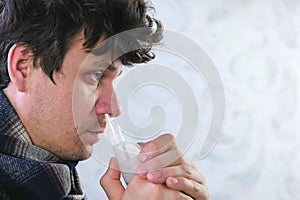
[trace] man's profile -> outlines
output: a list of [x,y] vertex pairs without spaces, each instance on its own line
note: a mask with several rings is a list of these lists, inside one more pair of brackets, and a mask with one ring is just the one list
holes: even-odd
[[[154,59],[150,48],[162,38],[162,26],[159,21],[147,14],[149,10],[149,4],[143,0],[0,0],[0,158],[0,199],[84,199],[85,195],[80,183],[76,170],[76,166],[79,161],[89,158],[93,150],[92,146],[98,141],[98,135],[103,133],[105,129],[105,113],[116,118],[121,112],[114,89],[114,81],[122,71],[124,66],[136,63],[144,63]],[[146,168],[134,177],[126,189],[120,183],[120,172],[115,158],[111,158],[110,167],[100,181],[109,199],[181,199],[191,199],[206,200],[210,198],[203,175],[199,172],[196,163],[181,155],[171,134],[167,134],[141,145],[143,155],[148,155],[139,158]],[[118,41],[99,51],[93,51],[91,60],[95,62],[83,63],[94,48],[110,37],[127,30],[135,28],[148,28],[142,38],[131,38],[130,43]],[[74,101],[73,92],[80,94],[76,100],[84,106],[80,113],[79,124],[74,121],[72,108]],[[112,57],[115,52],[134,44],[143,44],[138,49],[124,54],[117,58]],[[181,156],[168,166],[158,167],[162,157],[175,154]],[[74,85],[81,86],[74,91]],[[162,148],[166,144],[170,144],[166,148]]]

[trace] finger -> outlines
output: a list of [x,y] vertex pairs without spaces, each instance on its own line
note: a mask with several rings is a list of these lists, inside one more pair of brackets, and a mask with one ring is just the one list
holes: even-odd
[[150,160],[146,161],[146,162],[139,165],[138,170],[137,170],[140,175],[145,176],[148,172],[155,171],[162,168],[174,166],[179,165],[185,164],[183,165],[189,165],[194,167],[197,168],[194,161],[188,159],[184,156],[182,154],[179,150],[175,149],[177,150],[171,150],[155,157]]
[[143,144],[142,143],[140,144],[142,148],[142,149],[139,155],[139,158],[141,162],[144,162],[151,159],[172,149],[177,149],[174,136],[171,134],[165,134],[160,136],[154,140]]
[[[179,194],[176,194],[176,196],[171,199],[179,200],[192,200],[194,199],[189,196],[185,194],[180,192]],[[172,198],[167,197],[166,199],[170,199]]]
[[161,199],[182,200],[192,200],[192,198],[186,194],[178,190],[170,189],[164,184],[155,184],[150,182],[146,180],[141,179],[137,176],[134,176],[131,181],[128,185],[124,194],[122,197],[122,200],[143,199]]
[[205,184],[201,184],[196,182],[192,180],[187,179],[183,177],[169,177],[166,181],[166,185],[170,188],[172,189],[181,191],[188,195],[194,199],[199,200],[207,200],[211,197],[210,196],[207,186]]
[[184,177],[184,178],[192,180],[201,184],[205,184],[205,179],[203,175],[198,170],[198,169],[193,166],[186,164],[182,164],[180,165],[174,166],[161,169],[149,172],[147,175],[147,179],[151,182],[158,184],[166,183],[167,178],[170,177]]
[[152,160],[146,161],[146,162],[139,165],[137,169],[137,172],[140,178],[147,178],[148,173],[154,171],[161,169],[162,169],[168,166],[172,166],[175,161],[181,156],[177,154],[181,153],[177,150],[173,150],[165,153],[157,156],[157,157],[150,159]]
[[100,183],[105,192],[110,200],[119,200],[123,194],[124,192],[124,188],[120,180],[120,172],[118,166],[117,159],[115,158],[113,158],[110,160],[109,167],[105,173],[100,180]]
[[149,160],[144,163],[140,164],[137,169],[138,174],[140,177],[141,178],[147,178],[147,174],[150,172],[165,168],[165,167],[170,166],[176,165],[178,162],[176,161],[180,158],[181,154],[178,150],[172,150],[170,151],[169,151],[157,156],[156,157]]
[[[177,200],[193,200],[193,198],[192,198],[186,194],[185,194],[181,192],[179,192],[175,193],[171,191],[172,192],[167,193],[163,198],[157,198],[160,199],[166,199],[170,200],[168,199]],[[177,190],[172,190],[175,191]]]

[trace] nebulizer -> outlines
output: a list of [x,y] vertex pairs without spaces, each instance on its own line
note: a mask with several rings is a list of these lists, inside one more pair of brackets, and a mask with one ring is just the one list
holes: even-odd
[[118,123],[114,119],[109,116],[109,114],[105,114],[106,123],[106,127],[104,135],[113,147],[113,149],[114,153],[118,160],[118,165],[119,167],[125,182],[128,184],[132,178],[135,173],[137,168],[140,163],[139,158],[138,160],[138,155],[141,149],[141,148],[138,144],[126,141],[125,142],[124,136]]

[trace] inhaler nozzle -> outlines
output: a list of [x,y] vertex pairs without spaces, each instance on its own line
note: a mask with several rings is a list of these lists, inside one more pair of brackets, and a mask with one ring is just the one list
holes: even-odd
[[106,124],[106,130],[104,135],[113,146],[114,153],[118,160],[118,164],[120,169],[122,173],[122,175],[126,183],[129,183],[133,176],[136,171],[137,167],[140,163],[137,157],[141,149],[139,145],[134,143],[126,142],[125,142],[123,134],[122,134],[120,126],[112,119],[110,118],[108,114],[105,114]]
[[120,143],[125,141],[124,138],[123,134],[122,134],[120,126],[112,119],[109,116],[109,114],[105,114],[106,123],[106,127],[105,134],[104,134],[107,138],[110,143],[114,146],[118,145]]

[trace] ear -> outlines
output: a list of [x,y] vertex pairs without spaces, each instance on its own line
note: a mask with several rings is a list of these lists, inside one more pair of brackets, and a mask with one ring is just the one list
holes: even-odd
[[33,66],[32,52],[28,50],[26,46],[24,45],[18,44],[14,44],[10,49],[8,56],[8,71],[11,81],[15,86],[17,90],[21,92],[25,92],[30,71]]

